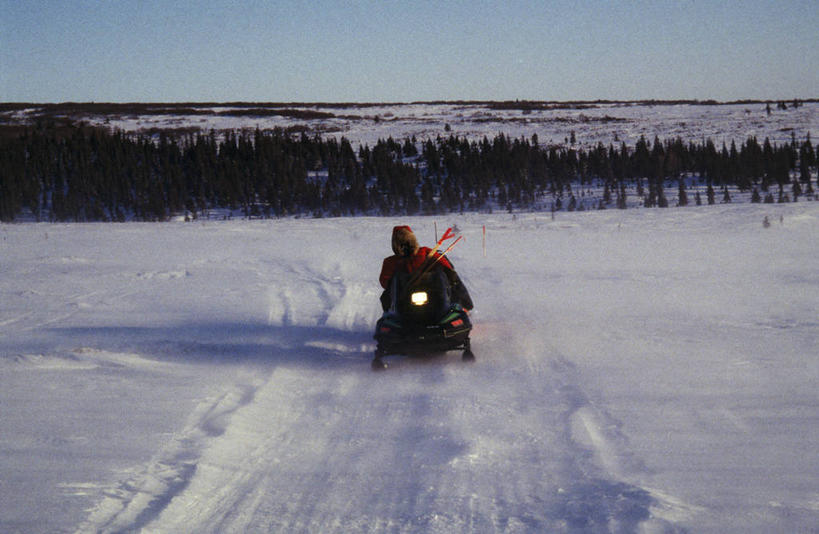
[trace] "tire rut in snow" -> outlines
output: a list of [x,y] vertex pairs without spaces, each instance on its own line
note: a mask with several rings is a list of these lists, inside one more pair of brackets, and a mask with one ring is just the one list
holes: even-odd
[[[410,360],[397,373],[373,376],[363,358],[361,368],[278,367],[250,402],[232,417],[230,426],[202,452],[192,479],[147,527],[163,531],[190,529],[200,532],[281,531],[357,532],[550,531],[633,529],[649,516],[652,497],[647,491],[617,479],[571,431],[579,413],[591,413],[588,399],[579,386],[577,372],[569,363],[539,353],[498,364],[497,356],[478,366],[414,364]],[[488,343],[483,350],[516,350],[508,344]]]
[[202,457],[193,481],[149,527],[172,531],[183,526],[201,532],[260,530],[269,531],[352,531],[383,527],[392,522],[407,523],[425,507],[417,499],[426,492],[423,472],[445,465],[465,450],[445,428],[434,423],[446,409],[435,396],[420,393],[437,380],[434,373],[416,373],[415,378],[374,382],[363,360],[361,372],[335,374],[313,369],[276,369],[270,382],[258,391],[254,401],[234,417],[229,428]]
[[[495,404],[508,410],[488,410],[480,414],[484,420],[469,423],[487,443],[484,447],[489,457],[505,443],[513,443],[507,455],[508,469],[517,471],[518,477],[499,494],[493,530],[560,531],[580,529],[584,531],[635,530],[640,523],[649,519],[653,498],[648,492],[621,479],[621,474],[642,467],[630,456],[625,438],[617,432],[617,423],[596,405],[582,389],[582,377],[576,366],[549,347],[545,329],[518,329],[517,335],[509,335],[515,326],[505,325],[501,328],[489,328],[485,339],[475,338],[476,345],[493,354],[496,362],[498,353],[507,355],[500,372],[492,372],[485,379],[492,382],[495,390],[506,389],[506,393],[497,393]],[[596,442],[579,441],[576,427],[580,419],[597,429]],[[600,464],[601,451],[608,463]]]
[[184,430],[159,452],[151,462],[136,472],[116,488],[108,491],[103,501],[96,506],[85,523],[79,527],[78,532],[92,531],[102,533],[111,533],[139,530],[157,517],[173,498],[183,492],[195,474],[198,467],[199,457],[209,440],[216,438],[224,432],[232,416],[238,409],[252,401],[257,386],[251,384],[237,384],[215,397],[201,402],[191,415]]

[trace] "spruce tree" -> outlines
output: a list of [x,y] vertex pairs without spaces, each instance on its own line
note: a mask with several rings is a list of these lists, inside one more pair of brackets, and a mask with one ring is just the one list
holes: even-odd
[[678,193],[678,206],[688,206],[688,199],[685,187],[684,181],[681,177],[679,180]]

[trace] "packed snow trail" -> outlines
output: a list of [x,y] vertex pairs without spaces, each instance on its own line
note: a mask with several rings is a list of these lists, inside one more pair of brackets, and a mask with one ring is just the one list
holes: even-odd
[[[653,498],[645,491],[611,478],[595,467],[587,449],[572,441],[574,416],[581,407],[596,416],[573,379],[572,365],[545,356],[542,370],[515,355],[523,347],[502,347],[501,338],[482,337],[481,346],[502,355],[474,365],[461,363],[457,356],[404,361],[386,373],[370,373],[366,358],[319,348],[302,347],[298,350],[305,363],[279,366],[231,416],[223,432],[208,442],[190,469],[176,469],[180,482],[165,485],[166,494],[153,493],[142,511],[92,526],[113,531],[142,527],[151,532],[242,532],[255,531],[320,532],[527,532],[581,529],[629,531],[648,517]],[[170,463],[179,464],[183,455],[177,453]],[[477,389],[475,383],[494,385]]]

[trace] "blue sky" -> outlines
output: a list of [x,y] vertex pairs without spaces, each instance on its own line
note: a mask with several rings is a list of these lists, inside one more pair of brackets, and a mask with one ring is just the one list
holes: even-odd
[[448,1],[231,1],[76,1],[0,0],[0,102],[29,102],[159,102],[206,101],[395,102],[468,99],[483,100],[704,99],[708,100],[819,98],[819,2],[814,0],[744,1]]

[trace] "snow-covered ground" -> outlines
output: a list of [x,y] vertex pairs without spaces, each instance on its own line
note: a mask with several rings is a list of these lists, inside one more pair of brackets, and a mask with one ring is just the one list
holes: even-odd
[[[369,218],[145,224],[18,224],[0,228],[0,532],[22,532],[812,532],[819,526],[819,319],[819,202],[771,205],[733,205],[556,214],[477,214],[400,220]],[[450,254],[475,299],[473,342],[477,363],[463,363],[457,354],[423,359],[395,358],[386,373],[371,372],[372,328],[379,314],[377,276],[393,223],[410,223],[425,244],[434,241],[433,223],[457,226],[466,238]]]
[[[751,136],[756,136],[761,144],[767,138],[778,144],[790,141],[793,134],[800,143],[809,134],[815,143],[819,137],[819,102],[806,102],[794,109],[791,102],[785,111],[773,104],[769,115],[764,103],[723,104],[715,105],[689,103],[671,104],[622,103],[588,103],[576,106],[555,105],[533,110],[501,109],[486,103],[437,103],[387,104],[376,106],[296,105],[285,108],[298,112],[331,114],[332,118],[311,118],[269,115],[224,115],[233,112],[248,113],[247,109],[193,105],[196,114],[85,114],[72,117],[128,132],[153,132],[178,128],[194,128],[204,132],[246,129],[292,129],[326,137],[345,137],[355,146],[362,144],[375,145],[378,140],[390,137],[399,140],[416,136],[418,141],[452,135],[478,140],[485,136],[491,139],[500,133],[516,138],[537,136],[541,145],[568,145],[574,132],[577,147],[625,143],[632,148],[642,135],[651,143],[657,135],[661,140],[679,138],[687,142],[701,143],[710,138],[720,149],[723,142],[729,147],[732,140],[739,146]],[[40,108],[0,113],[0,121],[15,123],[35,121]],[[267,112],[284,109],[279,106],[266,108]]]

